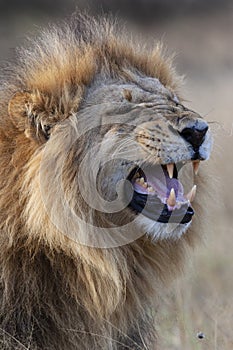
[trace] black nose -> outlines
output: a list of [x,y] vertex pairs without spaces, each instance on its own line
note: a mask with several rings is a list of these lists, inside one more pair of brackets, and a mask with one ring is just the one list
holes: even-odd
[[201,145],[204,141],[206,133],[208,129],[208,127],[206,123],[203,124],[205,125],[200,126],[200,125],[184,128],[180,133],[181,136],[188,142],[192,145],[195,151],[198,150]]

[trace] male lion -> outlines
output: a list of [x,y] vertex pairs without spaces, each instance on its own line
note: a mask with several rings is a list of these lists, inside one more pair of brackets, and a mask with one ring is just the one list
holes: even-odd
[[190,203],[194,200],[196,189],[192,184],[192,175],[188,176],[190,191],[186,192],[177,176],[191,163],[196,174],[200,162],[210,156],[211,136],[206,122],[196,113],[185,107],[178,92],[179,80],[176,76],[170,60],[164,57],[159,47],[149,49],[127,36],[124,30],[106,20],[96,20],[81,16],[68,24],[48,30],[27,49],[20,51],[17,63],[5,71],[1,86],[0,153],[0,192],[1,255],[0,260],[0,307],[1,349],[63,350],[102,349],[156,349],[155,310],[159,295],[182,266],[184,256],[188,247],[193,245],[199,233],[189,231],[194,212]]

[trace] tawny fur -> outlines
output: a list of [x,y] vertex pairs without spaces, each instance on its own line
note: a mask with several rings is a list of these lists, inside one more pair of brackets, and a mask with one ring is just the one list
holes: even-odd
[[[0,233],[1,254],[0,259],[0,349],[58,350],[93,349],[156,349],[156,329],[155,314],[157,297],[176,273],[181,271],[188,247],[193,246],[198,234],[190,231],[177,240],[164,240],[153,242],[145,235],[132,243],[118,247],[105,249],[88,247],[74,242],[57,230],[50,222],[44,210],[39,193],[37,179],[43,150],[47,137],[46,130],[78,112],[87,90],[97,75],[104,77],[130,79],[130,71],[137,71],[147,76],[158,78],[163,85],[176,92],[179,83],[170,60],[164,57],[160,48],[150,49],[134,42],[114,25],[107,20],[97,21],[93,19],[80,17],[60,28],[51,28],[43,33],[37,41],[31,43],[31,48],[20,51],[17,63],[7,69],[2,80],[0,95]],[[67,171],[65,180],[68,185],[72,176]],[[125,98],[131,100],[130,92],[125,91]],[[71,168],[75,166],[68,158],[68,163]],[[79,203],[81,212],[86,208]]]

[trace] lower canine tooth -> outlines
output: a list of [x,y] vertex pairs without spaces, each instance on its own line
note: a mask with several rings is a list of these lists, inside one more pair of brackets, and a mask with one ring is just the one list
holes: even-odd
[[145,184],[143,183],[145,182],[143,177],[142,176],[139,180],[141,184]]
[[194,185],[190,192],[186,195],[186,197],[191,203],[194,199],[196,194],[196,190],[197,186],[195,185]]
[[176,202],[176,197],[174,188],[172,188],[170,192],[170,194],[167,200],[167,204],[172,207],[175,206]]
[[153,187],[149,186],[148,189],[149,192],[153,192],[154,191]]

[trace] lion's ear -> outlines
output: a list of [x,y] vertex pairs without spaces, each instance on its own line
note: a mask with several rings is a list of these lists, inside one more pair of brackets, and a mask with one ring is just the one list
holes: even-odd
[[27,118],[30,114],[31,108],[32,110],[33,101],[31,93],[27,92],[18,92],[14,94],[14,95],[11,99],[8,105],[8,112],[11,119],[15,126],[22,131],[26,130],[28,123],[28,118]]
[[46,141],[49,137],[51,130],[52,126],[56,123],[59,117],[58,113],[54,113],[55,107],[50,103],[50,99],[46,96],[38,92],[33,93],[27,92],[16,92],[9,102],[8,107],[8,112],[9,116],[13,123],[20,131],[24,132],[26,137],[42,142]]
[[49,139],[52,130],[55,125],[59,122],[65,119],[69,116],[69,111],[65,111],[60,101],[48,95],[42,93],[38,91],[32,92],[28,92],[24,91],[15,93],[9,102],[8,107],[8,113],[10,118],[15,126],[21,131],[25,132],[26,137],[32,138],[37,140],[43,142]]

